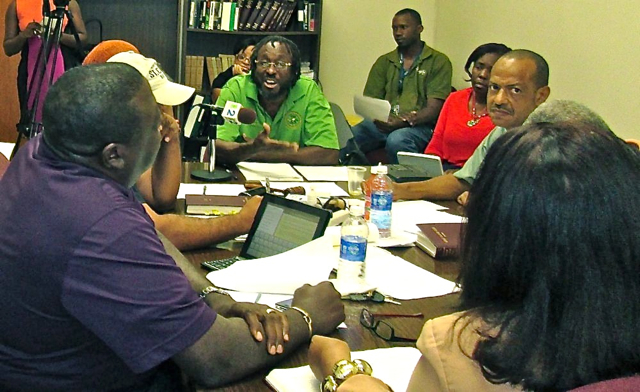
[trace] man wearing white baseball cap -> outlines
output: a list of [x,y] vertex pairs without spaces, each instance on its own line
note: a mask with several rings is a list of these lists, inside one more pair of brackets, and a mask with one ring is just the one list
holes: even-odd
[[[181,155],[179,139],[180,126],[173,116],[173,106],[181,104],[190,98],[194,92],[194,88],[171,82],[155,60],[132,51],[123,51],[112,56],[107,61],[127,64],[133,67],[147,79],[162,113],[162,128],[163,142],[153,166],[144,173],[136,183],[136,187],[146,203],[143,205],[154,222],[156,229],[168,238],[178,249],[183,250],[204,247],[227,240],[248,232],[253,222],[261,198],[255,197],[247,201],[246,205],[238,214],[211,220],[173,214],[160,215],[156,211],[165,211],[173,209],[180,184],[181,170]],[[123,46],[123,41],[106,41],[93,49],[108,52],[129,46]]]
[[157,61],[132,51],[117,53],[106,61],[124,63],[133,66],[146,78],[150,85],[154,96],[157,102],[162,105],[173,106],[180,105],[189,99],[194,94],[195,88],[172,82],[160,67]]
[[162,112],[162,131],[163,141],[156,160],[153,166],[143,174],[137,182],[136,187],[142,199],[157,212],[171,210],[175,205],[176,197],[179,189],[181,172],[180,128],[174,116],[172,106],[180,105],[189,99],[194,93],[194,88],[172,82],[161,68],[156,60],[144,56],[133,51],[127,51],[115,54],[106,61],[109,62],[124,63],[133,67],[145,77],[150,85],[154,96]]

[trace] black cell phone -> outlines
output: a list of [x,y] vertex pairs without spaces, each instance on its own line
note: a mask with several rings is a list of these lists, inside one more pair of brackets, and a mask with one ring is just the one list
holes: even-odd
[[252,189],[244,191],[239,193],[239,196],[249,196],[249,197],[258,195],[262,195],[266,194],[266,188],[264,187],[257,187]]
[[275,305],[278,310],[284,311],[290,308],[292,304],[293,298],[291,298],[289,299],[277,302]]

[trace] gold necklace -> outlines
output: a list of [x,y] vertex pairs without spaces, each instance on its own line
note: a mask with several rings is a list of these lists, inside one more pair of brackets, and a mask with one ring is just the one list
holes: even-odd
[[473,90],[471,94],[471,99],[473,103],[472,106],[472,119],[467,122],[467,126],[469,127],[473,127],[479,123],[482,117],[484,117],[488,115],[488,113],[485,107],[485,111],[479,115],[476,114],[476,108],[475,93]]

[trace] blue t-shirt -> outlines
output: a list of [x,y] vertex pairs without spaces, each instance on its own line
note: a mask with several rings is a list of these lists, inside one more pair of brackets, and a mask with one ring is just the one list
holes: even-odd
[[160,364],[195,343],[213,324],[217,315],[199,298],[180,269],[166,252],[155,231],[153,223],[130,190],[92,169],[62,160],[47,147],[40,134],[20,150],[0,182],[0,304],[0,390],[91,390],[140,388],[151,382]]

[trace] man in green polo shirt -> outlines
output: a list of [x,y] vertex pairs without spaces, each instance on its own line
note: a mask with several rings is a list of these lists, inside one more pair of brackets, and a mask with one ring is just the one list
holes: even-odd
[[433,135],[433,129],[445,100],[451,91],[452,66],[447,56],[426,45],[419,37],[423,29],[420,13],[412,9],[403,9],[396,13],[392,22],[393,35],[398,47],[391,52],[379,57],[371,69],[364,91],[365,96],[387,100],[391,105],[391,114],[387,122],[365,120],[353,128],[356,143],[365,153],[385,146],[390,163],[397,163],[397,152],[404,151],[422,153]]
[[313,165],[333,165],[338,163],[338,139],[333,116],[328,102],[315,82],[308,78],[300,76],[300,53],[294,42],[279,36],[268,36],[257,44],[252,56],[250,75],[235,77],[228,81],[215,104],[223,107],[227,101],[240,103],[243,107],[255,110],[257,114],[257,120],[253,124],[239,125],[228,123],[218,126],[216,145],[216,155],[219,162],[226,163],[235,163],[245,160]]

